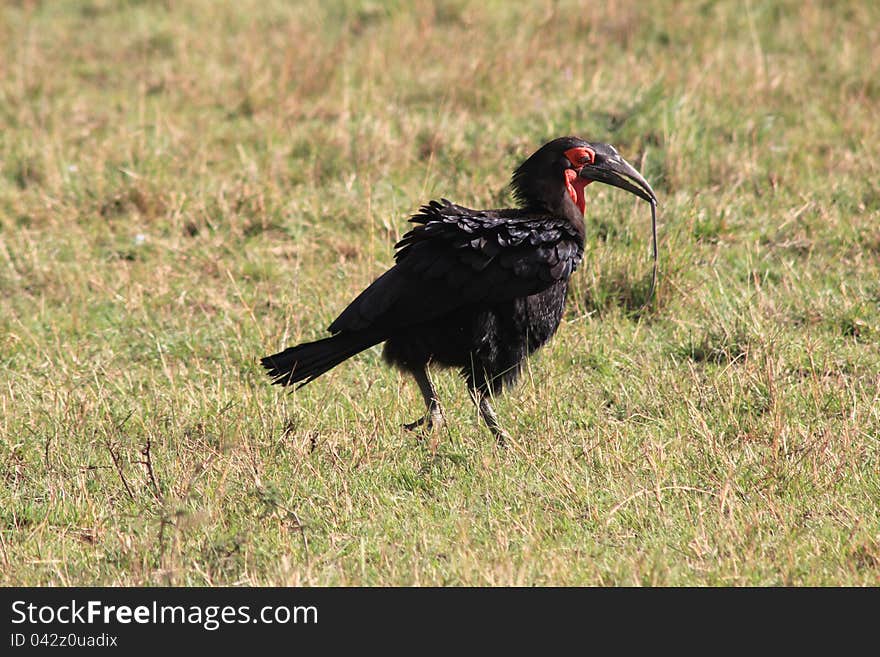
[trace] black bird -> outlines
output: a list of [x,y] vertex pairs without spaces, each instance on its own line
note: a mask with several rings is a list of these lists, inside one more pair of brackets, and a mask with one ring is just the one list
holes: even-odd
[[545,144],[514,171],[511,186],[518,209],[473,210],[445,200],[431,201],[409,220],[416,225],[396,244],[396,264],[378,278],[353,301],[328,328],[331,337],[291,347],[260,360],[277,385],[306,384],[352,356],[384,341],[384,360],[415,377],[427,407],[426,415],[405,427],[441,426],[445,419],[427,368],[431,364],[459,369],[486,424],[500,443],[506,439],[489,399],[516,381],[527,356],[542,346],[556,332],[563,314],[569,278],[582,260],[585,236],[585,187],[595,180],[622,188],[654,204],[657,198],[647,181],[608,144],[591,143],[576,137],[562,137]]

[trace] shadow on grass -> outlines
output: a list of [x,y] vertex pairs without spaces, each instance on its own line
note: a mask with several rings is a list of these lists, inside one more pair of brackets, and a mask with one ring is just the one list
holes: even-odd
[[637,280],[630,278],[625,271],[617,271],[599,281],[599,282],[586,290],[583,299],[584,308],[587,313],[603,316],[613,309],[621,309],[628,318],[635,320],[654,317],[666,304],[660,292],[662,285],[659,279],[652,295],[651,286],[651,271]]
[[753,345],[753,340],[743,325],[737,324],[732,327],[715,327],[706,330],[698,337],[692,336],[685,342],[677,347],[675,354],[699,363],[726,364],[744,360],[748,357],[750,350]]

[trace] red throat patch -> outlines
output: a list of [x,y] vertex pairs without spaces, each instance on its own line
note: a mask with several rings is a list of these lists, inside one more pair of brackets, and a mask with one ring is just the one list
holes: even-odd
[[566,187],[571,199],[580,210],[583,215],[585,211],[585,188],[591,181],[581,178],[575,170],[571,169],[565,169]]

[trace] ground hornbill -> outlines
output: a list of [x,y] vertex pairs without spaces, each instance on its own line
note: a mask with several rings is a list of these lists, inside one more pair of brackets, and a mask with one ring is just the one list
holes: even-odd
[[519,208],[476,211],[444,200],[427,203],[410,221],[416,225],[396,244],[395,264],[362,292],[328,328],[331,337],[295,346],[261,360],[276,385],[307,384],[340,363],[371,346],[384,342],[384,360],[415,376],[426,405],[426,415],[405,427],[411,429],[443,425],[444,416],[428,371],[429,364],[458,368],[484,421],[500,443],[508,437],[499,424],[489,398],[516,381],[526,357],[544,344],[556,332],[563,314],[569,279],[582,259],[585,235],[585,187],[595,180],[622,188],[654,204],[657,198],[647,181],[609,145],[566,136],[546,143],[515,170],[510,186]]

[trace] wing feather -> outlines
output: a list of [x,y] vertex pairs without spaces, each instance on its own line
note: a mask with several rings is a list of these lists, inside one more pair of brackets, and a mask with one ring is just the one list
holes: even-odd
[[570,276],[580,263],[583,250],[581,239],[572,226],[561,217],[528,215],[524,210],[477,211],[443,200],[425,204],[410,220],[415,226],[396,244],[395,265],[375,281],[352,302],[328,328],[332,332],[362,330],[369,327],[383,327],[389,330],[423,322],[453,311],[465,305],[483,302],[500,302],[537,293]]

